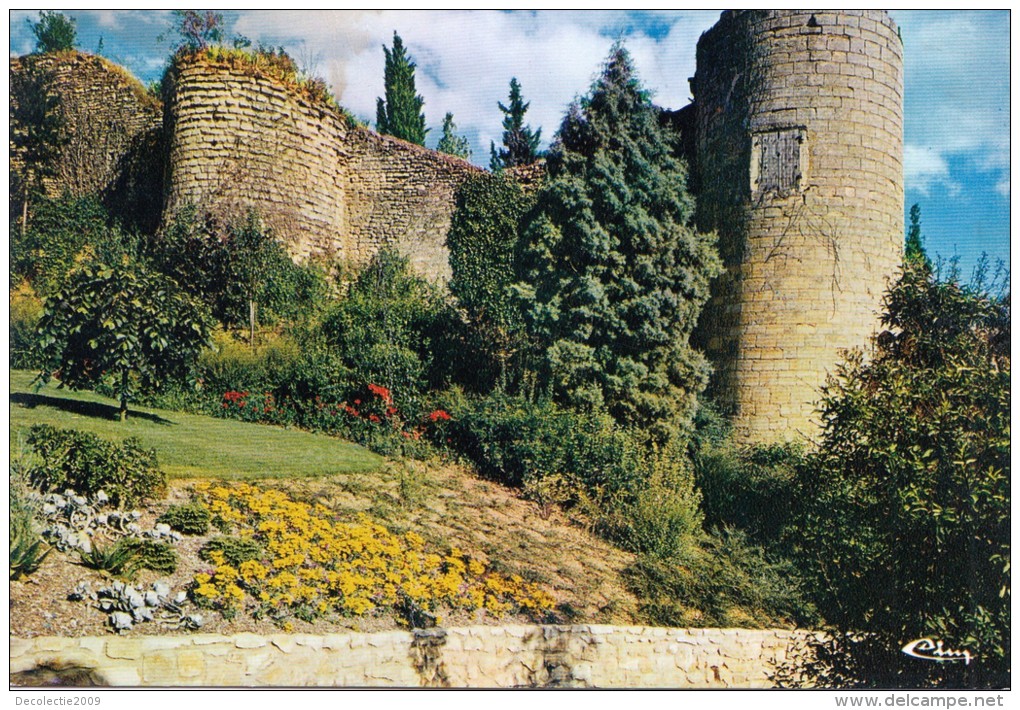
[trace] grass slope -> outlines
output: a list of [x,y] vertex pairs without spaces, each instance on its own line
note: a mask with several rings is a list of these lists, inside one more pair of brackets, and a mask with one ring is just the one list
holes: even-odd
[[262,425],[141,407],[131,407],[127,423],[116,421],[117,402],[90,392],[73,392],[51,384],[38,389],[31,384],[35,373],[12,370],[10,374],[10,421],[12,450],[16,452],[32,424],[44,424],[87,431],[114,441],[136,436],[145,448],[156,448],[161,468],[171,477],[206,477],[227,479],[288,478],[371,472],[381,468],[384,459],[359,446],[323,435]]

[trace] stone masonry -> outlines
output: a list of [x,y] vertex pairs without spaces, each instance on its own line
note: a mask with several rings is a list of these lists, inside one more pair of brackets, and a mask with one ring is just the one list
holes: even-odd
[[371,633],[348,633],[319,636],[293,634],[220,636],[216,635],[92,637],[77,638],[47,637],[10,640],[11,685],[29,685],[34,679],[76,685],[250,687],[254,686],[423,687],[767,688],[773,685],[772,675],[780,665],[792,660],[812,633],[803,631],[728,629],[679,629],[583,625],[575,626],[538,626],[476,627]]
[[[785,440],[817,432],[814,409],[822,385],[847,349],[866,345],[876,327],[882,293],[901,262],[903,235],[903,91],[902,46],[896,26],[884,11],[729,11],[698,41],[693,103],[678,112],[664,112],[664,122],[682,132],[701,229],[717,231],[726,271],[717,281],[695,338],[715,365],[714,394],[733,417],[737,436],[743,442]],[[12,134],[18,132],[16,80],[37,63],[53,78],[47,90],[62,97],[77,153],[64,152],[51,191],[103,192],[110,207],[166,223],[186,203],[223,222],[240,218],[255,208],[299,260],[318,253],[337,255],[356,265],[365,263],[386,244],[397,248],[419,273],[442,282],[451,275],[445,241],[459,184],[479,170],[466,162],[350,124],[337,109],[248,65],[197,58],[181,61],[165,81],[161,130],[158,107],[118,68],[99,58],[72,52],[12,60]],[[12,167],[21,159],[12,142]]]
[[699,227],[718,230],[726,272],[715,284],[714,295],[702,319],[700,338],[716,368],[715,391],[734,416],[738,437],[745,441],[781,440],[816,431],[812,413],[822,384],[841,357],[841,350],[865,345],[876,327],[882,294],[901,261],[903,200],[902,46],[896,26],[884,11],[728,11],[699,41],[693,82]]

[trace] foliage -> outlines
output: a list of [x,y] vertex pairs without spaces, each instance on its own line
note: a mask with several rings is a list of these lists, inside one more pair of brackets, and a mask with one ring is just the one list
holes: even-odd
[[27,456],[23,453],[12,460],[9,481],[9,574],[11,580],[21,579],[37,571],[52,550],[40,537],[37,522],[38,504],[29,497],[29,486],[32,467],[26,460]]
[[230,487],[199,483],[198,491],[217,517],[236,528],[246,538],[265,546],[264,556],[232,565],[223,553],[209,552],[208,557],[216,569],[196,574],[190,593],[197,603],[229,613],[256,605],[258,614],[269,616],[289,631],[291,617],[310,621],[328,616],[360,616],[378,609],[396,609],[410,603],[421,610],[434,611],[444,606],[499,615],[516,611],[529,613],[539,618],[552,607],[553,599],[545,590],[516,576],[504,576],[455,549],[444,555],[429,550],[423,538],[411,531],[399,536],[363,516],[354,522],[337,521],[329,509],[292,500],[282,492],[241,484]]
[[250,341],[257,323],[256,317],[270,324],[285,319],[294,321],[313,316],[326,302],[329,289],[325,273],[316,263],[294,264],[284,247],[263,224],[256,213],[250,212],[241,221],[223,226],[200,219],[194,207],[190,205],[178,211],[163,233],[150,240],[145,251],[156,268],[172,278],[193,297],[206,303],[216,318],[225,324],[248,324]]
[[114,543],[106,543],[102,544],[98,541],[93,541],[89,549],[78,551],[81,564],[91,569],[102,571],[114,576],[129,579],[136,573],[140,566],[139,553],[136,547],[137,540],[130,538],[122,538]]
[[506,174],[470,177],[458,189],[455,210],[447,237],[452,275],[449,287],[470,322],[468,346],[475,359],[471,367],[478,389],[485,391],[498,381],[505,381],[510,362],[523,352],[526,342],[522,309],[511,288],[515,280],[515,260],[522,220],[534,202],[534,197],[523,189],[520,184]]
[[151,570],[165,574],[173,574],[177,569],[179,561],[179,556],[171,544],[155,540],[126,538],[121,542],[134,552],[136,567]]
[[538,147],[540,143],[541,132],[540,128],[533,132],[530,127],[524,125],[524,116],[530,106],[530,102],[525,103],[522,98],[520,85],[515,77],[510,80],[509,107],[498,102],[499,109],[504,115],[502,123],[503,127],[503,147],[497,151],[494,142],[490,146],[490,169],[494,171],[534,163],[541,157]]
[[27,441],[41,461],[32,471],[32,483],[43,491],[61,491],[71,489],[87,496],[93,496],[102,489],[116,505],[129,506],[141,500],[160,495],[166,488],[166,476],[158,467],[155,451],[142,449],[138,440],[133,438],[126,439],[122,444],[116,444],[92,434],[72,429],[58,429],[48,425],[36,425],[31,428]]
[[[208,541],[199,551],[199,557],[208,562],[222,561],[237,568],[244,562],[259,560],[263,555],[265,551],[262,545],[253,539],[225,535],[215,537]],[[217,522],[222,526],[229,526],[222,517],[218,517]],[[229,510],[223,506],[217,506],[221,512]]]
[[20,71],[11,71],[10,76],[10,152],[21,160],[11,162],[9,172],[10,177],[9,194],[13,200],[16,195],[21,213],[20,228],[23,235],[29,224],[30,202],[42,192],[45,179],[56,174],[57,159],[67,141],[59,94],[49,90],[52,74],[45,65],[31,57],[24,57]]
[[408,57],[400,36],[394,31],[393,46],[392,50],[384,46],[385,60],[384,78],[385,88],[385,99],[377,98],[377,129],[379,133],[392,135],[411,143],[424,145],[427,130],[425,126],[425,117],[422,111],[424,100],[416,91],[414,73],[416,66]]
[[528,326],[539,342],[544,380],[559,401],[585,410],[605,407],[619,422],[648,431],[660,442],[687,432],[709,370],[706,360],[687,342],[709,293],[709,281],[721,270],[712,235],[699,234],[690,225],[694,204],[686,188],[686,167],[676,156],[676,137],[659,126],[656,110],[635,77],[628,53],[617,45],[589,95],[569,109],[548,159],[548,175],[525,233],[522,253],[523,281],[517,288],[525,301]]
[[442,127],[442,134],[437,145],[437,151],[458,157],[469,161],[471,156],[470,143],[466,136],[456,134],[456,125],[453,120],[453,114],[448,112],[445,116]]
[[10,310],[9,326],[10,366],[18,368],[34,368],[40,365],[36,352],[36,329],[43,312],[42,302],[28,282],[23,282],[16,288],[11,290],[9,298]]
[[123,232],[111,219],[108,212],[97,198],[64,196],[60,198],[41,198],[36,200],[32,212],[32,220],[25,230],[11,229],[11,279],[27,279],[40,294],[47,295],[55,291],[77,264],[95,258],[108,263],[134,253],[136,249],[136,237]]
[[177,38],[171,42],[173,54],[183,51],[192,52],[203,50],[212,45],[220,44],[224,39],[224,19],[222,14],[209,10],[204,11],[194,10],[172,10],[171,15],[170,26],[166,32],[160,35],[159,40],[166,41],[173,36]]
[[[850,355],[824,390],[821,410],[824,429],[819,449],[804,465],[799,485],[806,508],[797,525],[797,542],[815,578],[820,611],[841,632],[870,638],[870,648],[886,648],[883,658],[861,659],[862,668],[874,668],[889,660],[889,673],[856,679],[863,685],[894,685],[945,684],[1008,686],[1010,657],[1010,310],[1008,297],[990,297],[953,279],[937,280],[924,262],[912,262],[886,295],[881,331],[867,360],[858,352]],[[887,651],[924,637],[940,639],[949,648],[967,650],[979,660],[962,669],[946,670],[947,664],[918,663],[905,656],[892,661]]]
[[699,539],[674,555],[664,557],[654,554],[643,554],[626,572],[629,585],[641,601],[641,611],[652,625],[674,627],[703,626],[718,627],[752,627],[765,628],[791,624],[810,627],[818,622],[817,612],[809,601],[799,574],[790,562],[770,560],[762,548],[752,545],[740,531],[725,529]]
[[799,503],[796,486],[797,471],[803,460],[803,451],[797,443],[758,445],[739,448],[728,440],[700,447],[693,456],[695,479],[702,496],[706,528],[733,527],[745,533],[758,544],[777,542],[791,521],[794,509]]
[[410,272],[407,259],[390,249],[382,249],[358,276],[346,297],[323,319],[322,334],[351,374],[350,381],[360,388],[372,382],[392,392],[398,408],[413,417],[424,408],[424,393],[428,388],[441,386],[449,376],[454,355],[439,352],[448,333],[456,328],[456,315],[435,286]]
[[923,245],[920,223],[921,210],[920,205],[915,203],[910,210],[910,225],[906,236],[904,257],[908,261],[920,260],[928,264],[930,264]]
[[73,49],[77,40],[76,21],[73,17],[68,17],[57,11],[41,10],[39,14],[39,20],[36,22],[26,19],[36,39],[35,51],[39,53],[45,53],[65,51]]
[[179,290],[175,282],[126,260],[116,265],[88,264],[73,272],[65,283],[46,302],[46,309],[39,323],[40,350],[48,368],[39,377],[45,383],[58,372],[61,383],[74,389],[89,387],[110,374],[116,378],[114,386],[120,400],[120,419],[126,419],[128,401],[132,394],[131,373],[137,374],[145,388],[157,388],[167,380],[182,381],[189,377],[201,348],[208,342],[209,322],[205,309]]
[[169,506],[167,510],[158,518],[157,522],[168,524],[171,529],[190,535],[203,535],[208,531],[211,518],[209,510],[201,503],[193,501],[185,504]]

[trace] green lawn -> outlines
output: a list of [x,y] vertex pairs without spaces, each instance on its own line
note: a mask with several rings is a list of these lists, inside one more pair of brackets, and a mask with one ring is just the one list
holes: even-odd
[[383,459],[360,446],[324,435],[183,413],[131,406],[127,422],[116,421],[117,401],[89,392],[73,392],[50,384],[38,390],[31,383],[35,373],[12,370],[10,384],[11,448],[15,454],[32,424],[45,424],[88,431],[112,440],[137,437],[144,447],[156,449],[161,468],[171,477],[211,477],[229,479],[302,477],[375,471],[382,466]]

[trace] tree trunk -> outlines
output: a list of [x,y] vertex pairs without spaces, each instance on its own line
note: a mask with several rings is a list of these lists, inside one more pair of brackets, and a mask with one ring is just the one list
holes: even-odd
[[252,348],[254,348],[254,342],[256,322],[256,304],[254,299],[249,299],[249,343]]
[[21,224],[21,237],[23,241],[27,230],[27,221],[29,202],[29,196],[26,192],[23,202]]
[[120,405],[118,419],[122,422],[127,421],[128,407],[128,369],[122,369],[120,393]]

